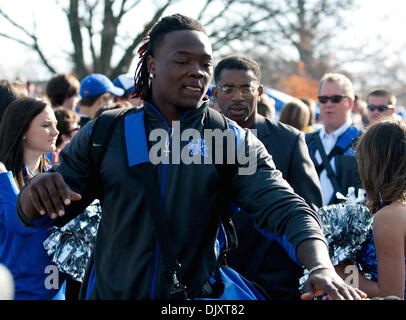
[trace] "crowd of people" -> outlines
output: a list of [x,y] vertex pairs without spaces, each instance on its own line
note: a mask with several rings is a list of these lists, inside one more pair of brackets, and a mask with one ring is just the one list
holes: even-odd
[[[21,83],[4,80],[0,85],[0,265],[4,265],[13,276],[13,299],[212,299],[228,297],[221,267],[226,264],[260,288],[262,298],[274,300],[309,300],[322,295],[327,299],[405,298],[406,190],[406,123],[398,113],[396,96],[387,88],[373,88],[364,101],[356,94],[350,79],[341,73],[327,73],[319,81],[317,101],[301,96],[286,104],[277,116],[272,98],[264,93],[259,64],[249,57],[237,54],[230,55],[215,63],[209,38],[199,22],[186,16],[176,14],[163,18],[152,28],[139,52],[139,62],[134,76],[123,74],[112,81],[104,74],[93,73],[80,80],[71,74],[57,74],[50,79],[42,96],[32,97]],[[346,269],[354,260],[333,266],[318,209],[343,202],[339,195],[346,195],[350,188],[366,193],[365,205],[369,209],[374,221],[361,255],[365,258],[358,271],[357,287],[348,283]],[[83,214],[95,201],[103,209],[84,278],[80,280],[61,270],[44,247],[51,227],[61,228],[74,219],[85,219]],[[209,129],[233,132],[234,147],[230,158],[228,145],[215,149],[224,151],[222,164],[207,162],[215,154],[207,151],[212,144],[204,133]],[[232,240],[235,232],[238,243],[232,251],[222,255],[223,246]],[[245,173],[248,166],[242,153],[255,163],[254,170]],[[158,150],[159,163],[152,164],[152,150]],[[98,161],[93,161],[93,154],[98,147],[102,150]],[[307,280],[302,288],[299,283],[306,270]],[[107,131],[102,141],[96,140],[101,130]],[[159,132],[161,139],[150,138]]]

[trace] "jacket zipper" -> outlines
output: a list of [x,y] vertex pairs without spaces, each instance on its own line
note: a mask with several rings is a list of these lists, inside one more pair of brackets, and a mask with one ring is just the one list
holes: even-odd
[[[155,258],[154,271],[151,286],[150,293],[151,291],[150,298],[151,300],[155,300],[155,290],[157,273],[158,269],[159,251],[159,244],[157,239],[156,242]],[[164,204],[165,186],[167,171],[169,160],[169,151],[165,155],[163,166],[163,172],[161,184],[160,196],[161,204],[162,208]],[[170,150],[171,143],[172,139],[173,129],[168,124],[166,120],[156,108],[150,104],[150,105],[157,113],[163,120],[167,127],[168,133],[168,143],[166,147]],[[180,121],[191,111],[189,111],[182,115],[178,122],[180,127]]]

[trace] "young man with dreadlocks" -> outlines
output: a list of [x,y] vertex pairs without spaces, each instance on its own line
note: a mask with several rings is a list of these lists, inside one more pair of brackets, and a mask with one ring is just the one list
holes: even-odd
[[[209,114],[208,101],[204,98],[213,74],[212,48],[209,39],[200,23],[187,17],[177,14],[164,18],[152,28],[148,40],[140,50],[141,56],[135,79],[135,93],[144,99],[144,108],[130,110],[119,121],[114,130],[100,166],[95,170],[90,163],[88,152],[92,129],[97,120],[88,123],[62,152],[60,164],[53,172],[38,176],[21,192],[18,201],[20,219],[27,226],[41,227],[65,223],[76,216],[97,197],[103,197],[103,211],[94,251],[93,270],[89,277],[88,299],[172,299],[175,280],[186,286],[187,296],[192,299],[206,296],[208,280],[215,269],[217,256],[214,249],[219,228],[219,218],[226,203],[222,190],[221,173],[214,164],[177,162],[174,145],[175,130],[186,135],[186,129],[202,135]],[[231,185],[231,199],[254,219],[257,226],[264,234],[283,238],[290,248],[290,254],[311,271],[302,299],[311,299],[313,295],[323,292],[335,299],[359,299],[366,296],[361,292],[349,286],[334,272],[317,216],[282,178],[262,144],[251,134],[227,119],[228,124],[238,139],[238,151],[242,148],[252,151],[257,164],[254,172],[241,174],[246,164],[227,164],[232,170],[227,182]],[[161,153],[165,160],[152,165],[154,177],[144,184],[142,168],[145,163],[153,163],[152,152],[162,141],[152,136],[164,132],[168,133],[164,145],[172,148],[170,162],[165,149]],[[170,247],[178,261],[175,277],[169,277],[164,261],[168,254],[161,246],[169,244],[156,240],[163,235],[153,230],[165,227],[170,239]],[[201,160],[206,157],[206,141],[200,139],[201,149],[189,149]],[[161,224],[155,223],[152,211],[147,208],[156,205],[162,212]],[[145,191],[157,181],[155,204],[148,200],[152,192]],[[179,142],[184,150],[191,146],[192,140]],[[139,138],[147,131],[148,142]],[[95,149],[99,144],[93,143]]]

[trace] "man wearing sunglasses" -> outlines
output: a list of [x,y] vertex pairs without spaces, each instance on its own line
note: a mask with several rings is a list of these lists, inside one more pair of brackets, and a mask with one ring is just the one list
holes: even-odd
[[352,124],[351,113],[354,101],[354,90],[351,81],[344,75],[337,73],[330,73],[323,76],[319,84],[318,99],[320,106],[320,115],[322,123],[321,129],[305,136],[308,146],[310,155],[316,167],[320,180],[323,196],[323,204],[326,205],[337,203],[336,192],[346,195],[349,187],[355,187],[356,189],[361,187],[356,160],[354,156],[353,146],[356,139],[360,135],[361,131]]
[[371,124],[382,118],[391,117],[395,116],[396,107],[396,97],[389,89],[383,88],[376,88],[369,93],[367,97],[368,111],[368,116],[369,124]]

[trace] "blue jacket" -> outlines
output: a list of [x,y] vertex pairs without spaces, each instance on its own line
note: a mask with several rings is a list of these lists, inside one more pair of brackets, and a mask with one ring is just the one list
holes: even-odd
[[[16,208],[16,202],[18,190],[11,172],[0,173],[0,263],[4,264],[10,271],[14,277],[15,295],[14,299],[19,300],[53,299],[59,289],[47,289],[46,286],[47,277],[55,275],[51,270],[56,269],[46,269],[46,267],[53,264],[47,254],[43,246],[43,242],[47,237],[47,229],[24,228],[18,218]],[[58,272],[59,283],[57,287],[60,288],[60,284],[64,281],[62,274]],[[47,278],[50,286],[54,286],[51,278]]]

